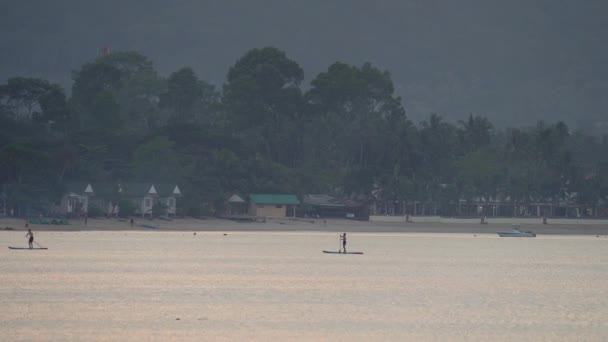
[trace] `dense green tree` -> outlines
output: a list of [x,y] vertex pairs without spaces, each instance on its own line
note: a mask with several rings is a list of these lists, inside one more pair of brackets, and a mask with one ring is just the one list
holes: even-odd
[[457,177],[456,181],[462,198],[468,200],[475,200],[479,198],[483,198],[487,200],[496,199],[500,189],[500,181],[504,167],[500,152],[495,149],[490,147],[478,149],[467,154],[456,161]]
[[164,136],[157,136],[148,141],[141,144],[133,151],[133,174],[139,179],[150,181],[163,181],[171,179],[179,179],[181,174],[184,170],[185,165],[181,164],[180,157],[174,149],[175,143]]
[[58,124],[62,126],[68,121],[69,115],[67,104],[66,96],[62,88],[58,85],[52,84],[46,80],[34,78],[15,77],[9,79],[5,85],[0,85],[0,113],[2,113],[7,117],[28,121],[33,121]]
[[456,174],[454,164],[457,156],[458,148],[458,137],[456,127],[452,124],[445,122],[442,117],[436,114],[432,114],[429,119],[422,122],[420,130],[420,149],[421,153],[419,165],[416,170],[415,177],[415,181],[417,185],[417,197],[421,200],[437,200],[437,196],[441,192],[441,188],[449,184],[454,184],[454,178]]
[[45,80],[33,78],[15,77],[8,80],[6,85],[3,85],[0,94],[2,95],[4,104],[7,107],[14,117],[29,120],[35,115],[40,113],[40,108],[39,99],[47,92],[48,92],[51,86],[49,82]]
[[115,130],[124,127],[132,133],[146,131],[154,127],[158,115],[157,110],[158,96],[164,86],[153,68],[152,63],[146,57],[134,52],[119,52],[98,58],[93,62],[87,63],[79,70],[73,73],[72,102],[75,110],[79,115],[80,128],[89,129],[106,129]]
[[460,142],[465,154],[481,148],[485,148],[489,146],[491,142],[492,132],[493,127],[489,120],[483,117],[470,115],[467,121],[459,121],[460,127],[459,133]]
[[47,212],[51,204],[57,201],[61,194],[61,188],[57,178],[53,174],[54,170],[51,163],[48,155],[44,150],[44,146],[40,146],[32,143],[11,143],[0,148],[0,177],[0,181],[4,186],[6,193],[8,206],[15,209],[18,215],[26,215],[32,210],[40,212]]
[[294,160],[297,156],[297,148],[294,144],[293,134],[297,132],[296,124],[302,112],[302,95],[299,87],[303,77],[303,69],[294,61],[289,59],[284,52],[272,47],[266,47],[261,49],[254,49],[248,52],[233,65],[229,70],[223,94],[223,104],[230,119],[234,133],[249,143],[255,150],[262,151],[265,157],[271,160],[293,165]]
[[[408,123],[399,99],[394,93],[394,87],[389,73],[378,69],[366,62],[361,68],[341,63],[333,63],[327,71],[320,74],[311,82],[311,87],[305,96],[309,108],[311,135],[306,146],[309,158],[317,158],[334,161],[342,168],[345,179],[343,190],[347,193],[369,194],[380,177],[376,177],[379,170],[392,170],[396,165],[409,160],[409,153],[405,150],[395,150],[394,139],[403,139],[408,133]],[[387,136],[386,131],[393,131],[395,135]]]
[[216,124],[220,101],[220,95],[213,86],[199,79],[191,68],[183,68],[170,75],[167,81],[167,90],[160,95],[160,107],[169,111],[168,121],[172,123],[189,123],[196,122],[209,125]]
[[60,86],[56,85],[51,85],[46,92],[42,94],[38,101],[40,106],[41,112],[38,120],[47,123],[52,123],[59,127],[65,128],[65,125],[70,121],[70,112],[68,107],[66,94]]
[[401,99],[396,96],[390,74],[366,63],[359,67],[337,62],[315,77],[304,95],[300,87],[304,74],[300,66],[275,47],[249,50],[230,68],[221,94],[189,68],[178,69],[165,80],[157,74],[148,58],[134,52],[120,52],[101,57],[84,65],[73,74],[74,82],[70,99],[60,87],[41,79],[14,77],[0,87],[0,191],[19,215],[48,210],[63,192],[62,183],[76,180],[117,182],[126,181],[176,182],[181,187],[180,212],[191,215],[220,214],[228,195],[235,193],[322,193],[394,204],[416,202],[444,215],[471,214],[471,210],[460,210],[463,201],[494,198],[511,200],[514,208],[537,202],[576,203],[584,214],[601,212],[596,209],[608,202],[608,142],[580,131],[571,132],[563,122],[549,124],[540,122],[534,127],[497,129],[484,117],[471,115],[463,121],[450,123],[435,113],[417,126],[407,119]]

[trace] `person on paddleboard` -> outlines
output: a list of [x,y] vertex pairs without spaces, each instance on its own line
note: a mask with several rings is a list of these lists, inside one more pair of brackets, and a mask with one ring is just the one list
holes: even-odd
[[340,235],[340,240],[341,238],[343,252],[346,253],[346,245],[347,241],[346,237],[346,233],[342,233],[344,234]]
[[27,237],[29,236],[29,248],[33,248],[34,236],[33,231],[32,233],[31,229],[28,229],[28,233],[24,236]]

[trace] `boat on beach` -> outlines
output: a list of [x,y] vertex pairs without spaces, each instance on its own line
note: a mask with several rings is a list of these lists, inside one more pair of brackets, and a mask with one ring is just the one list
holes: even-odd
[[501,237],[536,237],[536,233],[529,231],[523,231],[518,228],[520,227],[515,227],[510,231],[500,231],[496,233]]

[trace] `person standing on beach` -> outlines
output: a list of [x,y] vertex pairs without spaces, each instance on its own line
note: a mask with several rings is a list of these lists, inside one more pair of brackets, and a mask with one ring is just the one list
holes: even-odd
[[344,234],[340,235],[340,240],[341,238],[343,252],[346,253],[346,244],[347,242],[346,233],[342,233]]
[[33,231],[32,233],[31,229],[28,229],[28,233],[24,236],[27,237],[29,236],[29,248],[33,248],[34,236]]

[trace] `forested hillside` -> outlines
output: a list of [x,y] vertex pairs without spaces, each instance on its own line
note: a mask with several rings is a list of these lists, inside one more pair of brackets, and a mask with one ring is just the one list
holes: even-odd
[[457,121],[446,121],[438,112],[417,125],[407,118],[402,99],[397,96],[390,73],[369,63],[354,65],[336,62],[304,84],[304,69],[279,49],[268,47],[249,50],[230,67],[222,89],[217,89],[187,66],[174,71],[166,78],[159,75],[151,60],[138,52],[117,52],[92,60],[73,72],[71,91],[43,79],[14,76],[0,86],[0,184],[8,205],[22,215],[29,210],[43,210],[59,199],[69,181],[151,181],[178,183],[184,195],[180,202],[182,214],[193,215],[211,214],[219,210],[230,193],[327,193],[343,198],[432,201],[443,204],[441,213],[453,215],[447,204],[463,199],[498,197],[524,203],[541,200],[552,201],[569,198],[590,206],[608,200],[608,140],[572,130],[563,122],[539,122],[534,126],[496,129],[490,120],[474,113]]
[[98,49],[107,47],[115,51],[138,51],[154,60],[157,71],[166,76],[183,66],[189,66],[202,78],[220,89],[228,69],[245,51],[258,46],[278,46],[304,67],[306,84],[336,60],[359,66],[368,61],[381,68],[390,70],[397,94],[407,100],[403,104],[410,119],[418,123],[436,111],[451,122],[473,113],[487,116],[497,127],[530,125],[539,120],[564,122],[574,129],[592,127],[606,120],[608,81],[608,50],[606,46],[608,1],[602,0],[568,1],[543,0],[527,1],[481,0],[384,0],[380,2],[365,0],[301,0],[289,1],[211,0],[149,1],[129,0],[84,1],[80,0],[0,1],[0,84],[15,76],[43,78],[62,85],[68,94],[71,86],[70,72],[96,56]]

